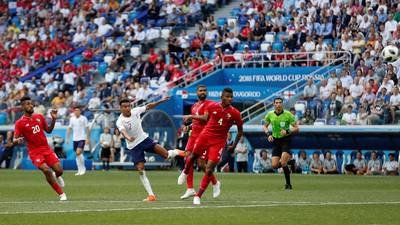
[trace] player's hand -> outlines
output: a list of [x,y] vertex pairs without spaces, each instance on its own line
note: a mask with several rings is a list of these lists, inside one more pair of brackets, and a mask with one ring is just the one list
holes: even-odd
[[269,142],[273,142],[274,140],[273,136],[271,135],[269,135],[267,139],[268,139]]
[[23,144],[24,140],[24,138],[23,137],[19,137],[19,138],[14,139],[13,144],[18,144],[16,145]]
[[192,115],[187,115],[183,116],[183,118],[184,122],[186,122],[191,119],[192,119]]
[[132,142],[136,139],[134,137],[130,136],[126,139],[129,141]]
[[53,120],[55,120],[57,117],[57,109],[52,109],[51,113],[50,114]]
[[286,136],[287,134],[286,130],[281,130],[280,133],[282,136]]

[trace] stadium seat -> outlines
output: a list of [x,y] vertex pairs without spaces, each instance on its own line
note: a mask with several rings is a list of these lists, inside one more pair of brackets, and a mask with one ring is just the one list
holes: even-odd
[[155,25],[155,26],[160,27],[166,26],[167,24],[167,20],[165,19],[158,19]]
[[332,39],[324,39],[323,42],[324,43],[328,46],[333,44],[333,43]]
[[99,74],[102,74],[100,75],[104,76],[107,70],[108,66],[108,64],[104,62],[103,62],[99,64],[98,70]]
[[79,66],[81,64],[83,57],[80,53],[79,55],[74,56],[72,60],[72,61],[75,66]]
[[273,43],[275,40],[275,33],[273,32],[270,32],[266,33],[264,37],[266,42]]
[[254,51],[260,48],[261,43],[257,41],[252,41],[250,44],[250,50],[253,50]]
[[172,29],[170,28],[172,27],[164,27],[161,31],[161,37],[166,40],[167,40],[170,34]]
[[7,113],[5,112],[1,112],[0,115],[0,125],[5,125],[7,122]]
[[326,119],[322,119],[320,118],[315,120],[313,125],[316,126],[321,126],[326,125]]
[[218,18],[217,20],[217,24],[219,27],[223,27],[227,22],[227,18],[223,17],[224,18]]
[[233,16],[238,16],[240,13],[241,9],[239,8],[234,8],[232,9],[230,14]]
[[270,46],[272,45],[268,42],[264,42],[262,43],[261,43],[260,47],[260,51],[263,52],[267,52],[267,51],[269,47]]
[[277,52],[282,52],[283,50],[283,42],[274,42],[272,45],[272,49],[275,50],[279,51]]
[[135,45],[131,47],[130,51],[130,55],[134,58],[136,58],[142,54],[141,51],[141,46],[139,45]]

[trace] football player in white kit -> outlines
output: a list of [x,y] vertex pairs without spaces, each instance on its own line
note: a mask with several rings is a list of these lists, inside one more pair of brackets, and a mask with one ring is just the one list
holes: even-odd
[[78,171],[75,175],[77,176],[84,175],[86,171],[84,160],[83,151],[85,144],[89,144],[90,132],[90,130],[87,118],[85,116],[81,115],[81,111],[79,107],[75,107],[74,110],[74,116],[71,117],[69,122],[69,126],[67,131],[66,144],[68,144],[70,135],[72,129],[73,133],[73,147],[76,154],[76,161],[78,169]]
[[149,180],[146,176],[144,163],[146,162],[144,152],[155,153],[167,159],[172,158],[178,155],[184,158],[184,151],[176,150],[178,149],[168,151],[148,137],[148,135],[143,131],[141,122],[142,122],[140,115],[146,111],[155,107],[163,102],[169,100],[169,96],[157,102],[150,103],[142,107],[137,107],[132,109],[131,104],[129,99],[122,99],[120,102],[120,106],[121,114],[116,123],[117,128],[119,129],[126,141],[127,148],[130,152],[133,161],[139,173],[141,181],[149,196],[143,201],[155,201],[156,197],[152,190]]

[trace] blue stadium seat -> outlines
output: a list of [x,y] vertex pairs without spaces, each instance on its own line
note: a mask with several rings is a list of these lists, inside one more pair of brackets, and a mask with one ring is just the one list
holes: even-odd
[[79,66],[81,63],[83,59],[83,57],[80,53],[79,55],[74,56],[72,60],[72,62],[75,66]]
[[157,28],[158,27],[162,27],[167,25],[167,20],[165,19],[158,19],[156,23]]
[[365,151],[364,157],[367,162],[371,159],[371,153],[372,152],[368,151],[366,153]]
[[218,18],[217,20],[217,24],[219,27],[223,27],[225,23],[226,25],[227,21],[227,18],[223,17],[225,18]]
[[254,41],[250,43],[250,50],[258,50],[260,48],[261,42],[257,41]]
[[337,50],[336,49],[337,45],[339,41],[340,40],[335,39],[333,42],[333,47],[332,45],[333,49]]
[[272,45],[272,49],[275,50],[279,51],[277,52],[282,52],[283,50],[283,42],[274,42]]
[[1,112],[0,115],[0,125],[5,125],[7,122],[7,113],[5,112]]
[[333,44],[333,43],[332,39],[324,39],[323,42],[324,43],[328,46]]
[[101,62],[98,68],[99,75],[100,73],[103,77],[104,76],[107,70],[108,66],[108,64],[104,62]]
[[240,13],[241,9],[239,8],[233,8],[231,11],[231,15],[234,16],[236,16]]

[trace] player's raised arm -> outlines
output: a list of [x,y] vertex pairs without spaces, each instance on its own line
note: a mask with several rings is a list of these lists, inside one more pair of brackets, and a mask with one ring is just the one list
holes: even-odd
[[47,133],[51,133],[55,126],[55,124],[57,116],[57,110],[55,109],[53,109],[50,114],[52,119],[50,125],[51,126],[49,126],[44,118],[43,118],[42,122],[43,120],[43,125],[44,129]]
[[199,120],[203,122],[207,122],[209,117],[208,111],[205,111],[204,115],[188,115],[184,116],[184,119],[185,121],[190,119],[194,119]]
[[145,107],[146,107],[146,110],[152,109],[153,108],[164,102],[169,100],[171,98],[168,96],[159,101],[147,104]]

